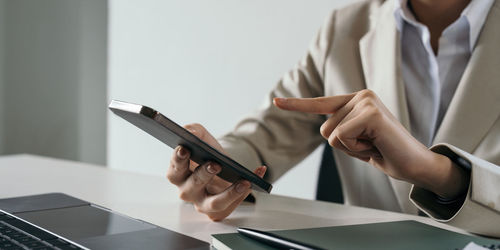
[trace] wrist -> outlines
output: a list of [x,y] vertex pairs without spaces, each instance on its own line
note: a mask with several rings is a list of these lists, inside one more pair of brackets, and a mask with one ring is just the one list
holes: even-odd
[[466,192],[470,178],[470,174],[447,157],[443,155],[429,151],[430,154],[428,164],[424,171],[415,185],[419,186],[432,192],[443,198],[455,198]]

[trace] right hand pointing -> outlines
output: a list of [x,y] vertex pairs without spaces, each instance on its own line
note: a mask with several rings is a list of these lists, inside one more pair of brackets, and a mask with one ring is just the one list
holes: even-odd
[[[250,193],[250,183],[246,180],[242,180],[232,183],[226,181],[216,175],[221,171],[221,166],[213,162],[207,162],[200,166],[194,162],[190,160],[190,153],[185,147],[177,146],[173,153],[167,173],[168,180],[179,188],[179,195],[182,200],[193,203],[197,211],[206,214],[211,220],[216,221],[222,220],[230,214]],[[221,152],[225,153],[222,147],[212,135],[200,124],[188,124],[185,128],[204,141]],[[266,166],[260,166],[253,172],[262,178],[266,171]]]

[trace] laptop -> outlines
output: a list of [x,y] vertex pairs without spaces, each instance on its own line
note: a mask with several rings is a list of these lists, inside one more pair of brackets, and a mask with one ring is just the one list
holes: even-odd
[[106,249],[110,250],[117,249],[210,249],[209,243],[136,219],[115,212],[95,204],[61,193],[49,193],[37,195],[0,199],[0,249],[35,249],[39,250],[52,249],[62,250],[71,249]]

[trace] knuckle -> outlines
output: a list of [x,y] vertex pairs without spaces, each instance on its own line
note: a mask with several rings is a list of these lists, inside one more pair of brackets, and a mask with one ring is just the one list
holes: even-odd
[[374,91],[373,93],[373,90],[368,89],[364,89],[360,91],[359,91],[357,95],[356,96],[359,102],[360,101],[364,100],[369,101],[373,101],[377,99],[377,93],[376,95]]
[[172,183],[173,183],[177,180],[176,179],[175,177],[176,177],[172,172],[171,170],[168,170],[166,176],[167,179]]
[[187,162],[179,162],[174,159],[171,159],[170,164],[170,166],[168,170],[167,174],[169,173],[173,175],[176,175],[177,173],[181,173],[185,171],[188,167],[188,166]]
[[375,108],[376,106],[376,104],[373,99],[367,98],[365,98],[361,100],[358,105],[362,108],[365,109]]
[[372,99],[377,96],[376,95],[373,90],[368,89],[364,89],[360,91],[359,91],[358,95],[363,99]]
[[175,169],[177,164],[178,164],[177,156],[175,152],[172,155],[171,159],[170,160],[170,168]]
[[342,145],[340,141],[337,136],[330,136],[328,140],[329,144],[333,147],[339,149],[343,149]]
[[199,172],[201,171],[196,171],[192,176],[192,180],[194,185],[202,185],[203,183],[203,181],[201,177],[200,178],[200,174]]
[[223,210],[223,206],[222,206],[221,202],[214,200],[210,200],[212,201],[208,202],[207,207],[209,211],[215,212]]
[[369,118],[371,120],[377,120],[381,118],[382,118],[383,114],[380,111],[380,110],[375,107],[373,107],[366,110],[367,114],[366,114]]
[[331,146],[335,146],[334,145],[336,139],[335,130],[328,138],[328,142]]
[[329,133],[328,129],[328,125],[326,121],[325,123],[322,124],[320,128],[320,134],[325,138],[327,138],[329,136],[328,131]]
[[330,146],[336,149],[342,150],[344,149],[340,146],[339,145],[338,141],[336,140],[329,140],[329,142]]
[[174,170],[178,168],[178,163],[176,159],[176,156],[175,155],[171,158],[170,163],[170,169]]
[[179,193],[179,198],[184,201],[190,201],[190,197],[189,192],[185,191],[186,190],[181,190]]
[[335,129],[332,134],[335,137],[340,139],[344,137],[346,133],[346,131],[345,126],[341,125],[336,128]]
[[329,137],[331,138],[328,138],[328,142],[330,146],[335,147],[335,142],[333,137]]

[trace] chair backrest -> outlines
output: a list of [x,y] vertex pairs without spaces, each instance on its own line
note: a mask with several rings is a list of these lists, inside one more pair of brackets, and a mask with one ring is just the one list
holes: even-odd
[[327,143],[325,143],[324,149],[321,162],[316,193],[316,200],[326,201],[331,202],[340,203],[344,203],[341,182],[333,154],[333,150],[331,146]]

